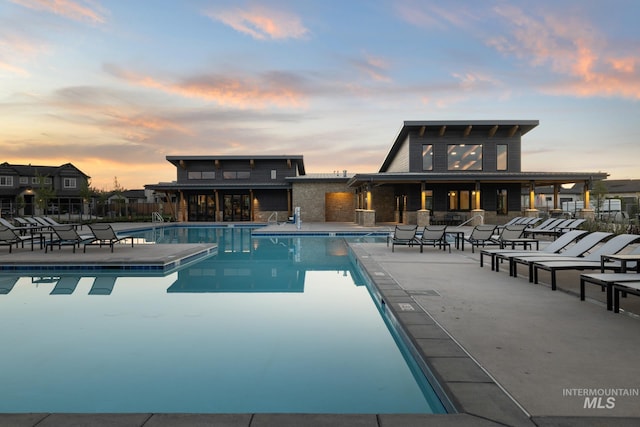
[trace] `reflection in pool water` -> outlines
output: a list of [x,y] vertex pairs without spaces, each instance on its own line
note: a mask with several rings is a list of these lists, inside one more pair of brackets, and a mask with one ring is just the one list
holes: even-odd
[[313,238],[247,238],[245,234],[225,237],[224,233],[216,236],[222,243],[219,254],[163,277],[62,275],[47,277],[0,277],[0,339],[2,343],[0,381],[0,412],[185,412],[224,413],[273,412],[336,413],[420,413],[444,411],[428,384],[410,368],[374,303],[363,280],[351,263],[343,239]]

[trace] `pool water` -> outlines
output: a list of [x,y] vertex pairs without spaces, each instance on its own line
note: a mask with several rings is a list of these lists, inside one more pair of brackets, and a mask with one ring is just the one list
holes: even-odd
[[162,277],[60,274],[49,276],[0,276],[0,341],[4,350],[0,354],[0,412],[125,412],[255,413],[266,412],[303,413],[444,413],[443,406],[413,361],[398,346],[397,340],[370,295],[366,283],[352,263],[344,239],[327,238],[254,238],[245,229],[188,231],[219,243],[220,253]]

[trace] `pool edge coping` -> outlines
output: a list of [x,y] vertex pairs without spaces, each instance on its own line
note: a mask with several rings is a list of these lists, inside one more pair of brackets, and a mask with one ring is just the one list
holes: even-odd
[[434,387],[437,393],[439,387],[450,402],[457,414],[465,414],[475,416],[501,424],[512,425],[534,425],[529,414],[456,342],[447,331],[442,328],[426,310],[389,275],[387,271],[360,246],[348,242],[349,248],[362,272],[366,276],[391,316],[395,319],[422,361],[428,368],[427,377],[433,376],[438,385]]

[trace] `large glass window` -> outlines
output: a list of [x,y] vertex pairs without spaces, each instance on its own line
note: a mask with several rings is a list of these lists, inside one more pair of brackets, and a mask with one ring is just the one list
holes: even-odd
[[11,176],[0,176],[0,186],[13,186],[13,177]]
[[422,159],[423,163],[422,170],[426,171],[430,171],[433,170],[433,145],[429,144],[424,144],[422,147]]
[[507,160],[508,156],[508,146],[505,144],[498,144],[497,147],[497,170],[500,171],[506,171],[508,168],[508,164]]
[[75,188],[77,187],[77,183],[76,178],[64,178],[63,181],[63,188]]
[[448,147],[448,170],[468,170],[477,171],[482,170],[482,145],[478,144],[477,145],[459,144],[450,144]]

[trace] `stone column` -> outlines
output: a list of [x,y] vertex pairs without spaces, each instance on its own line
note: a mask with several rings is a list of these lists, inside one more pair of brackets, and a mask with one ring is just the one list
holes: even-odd
[[366,227],[370,227],[375,226],[375,210],[363,210],[361,211],[362,217],[362,225]]
[[482,225],[484,224],[484,220],[485,210],[481,209],[475,209],[471,211],[472,219],[467,225],[470,225],[475,227],[477,225]]
[[423,227],[429,225],[430,225],[430,210],[425,209],[421,209],[417,211],[417,223],[418,227]]

